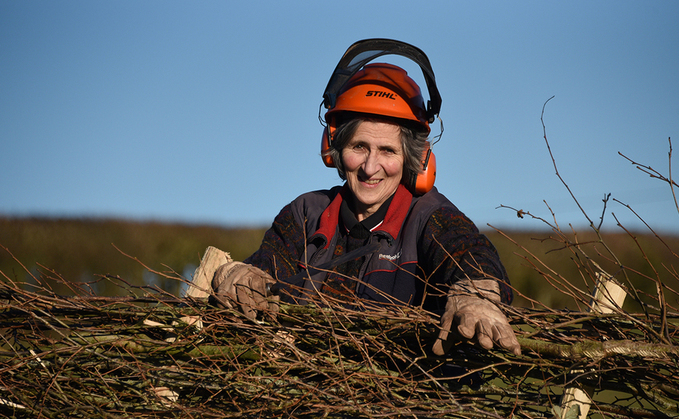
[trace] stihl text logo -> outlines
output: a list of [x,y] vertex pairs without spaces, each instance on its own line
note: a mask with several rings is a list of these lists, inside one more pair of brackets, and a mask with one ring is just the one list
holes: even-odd
[[366,95],[366,97],[377,97],[389,99],[394,100],[396,100],[396,95],[393,93],[381,91],[368,91]]

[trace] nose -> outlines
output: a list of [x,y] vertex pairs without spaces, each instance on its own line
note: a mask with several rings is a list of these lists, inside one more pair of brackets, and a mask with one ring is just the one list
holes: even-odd
[[366,154],[365,160],[362,166],[363,171],[368,178],[376,174],[380,169],[379,153],[371,151]]

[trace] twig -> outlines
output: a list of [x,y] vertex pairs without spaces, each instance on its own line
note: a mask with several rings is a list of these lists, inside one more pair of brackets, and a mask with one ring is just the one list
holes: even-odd
[[663,176],[662,174],[648,165],[644,165],[633,160],[620,152],[617,153],[627,160],[639,170],[647,174],[652,178],[658,179],[667,183],[670,187],[676,210],[679,214],[679,203],[677,199],[675,188],[679,186],[672,178],[672,154],[673,150],[671,141],[671,137],[668,137],[669,148],[668,155],[668,177]]
[[546,129],[544,122],[544,114],[545,108],[548,102],[556,96],[551,96],[543,105],[540,119],[542,124],[543,130],[543,137],[545,141],[548,151],[554,167],[555,173],[561,182],[565,187],[573,200],[577,205],[580,210],[584,216],[588,221],[590,226],[593,226],[593,223],[587,214],[582,207],[570,188],[561,176],[558,170],[556,162],[551,150],[549,142],[547,138]]

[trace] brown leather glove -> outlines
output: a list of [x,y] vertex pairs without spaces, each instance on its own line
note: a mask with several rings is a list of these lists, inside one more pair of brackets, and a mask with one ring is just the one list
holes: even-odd
[[257,267],[241,262],[233,261],[220,266],[216,271],[212,280],[213,295],[218,305],[228,308],[234,308],[234,305],[238,305],[244,314],[253,321],[259,313],[265,311],[274,316],[278,311],[278,296],[268,296],[268,286],[276,282],[272,277]]
[[506,317],[494,303],[500,302],[499,287],[496,280],[465,280],[459,281],[452,286],[448,298],[444,314],[441,319],[441,331],[433,347],[433,351],[436,355],[443,356],[452,344],[447,344],[448,336],[451,331],[451,325],[455,325],[454,331],[462,337],[470,340],[475,339],[484,349],[491,349],[495,344],[517,355],[521,354],[520,345]]

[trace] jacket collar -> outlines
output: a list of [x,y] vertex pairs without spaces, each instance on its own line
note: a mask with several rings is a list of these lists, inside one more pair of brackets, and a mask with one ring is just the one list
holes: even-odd
[[[397,237],[403,223],[409,211],[413,196],[404,185],[400,184],[385,215],[384,222],[375,229],[374,232],[383,232],[389,235],[393,239]],[[325,239],[324,249],[328,247],[332,238],[336,233],[339,220],[341,204],[348,197],[351,192],[346,184],[345,184],[321,215],[318,230],[311,237],[312,240],[321,236]]]

